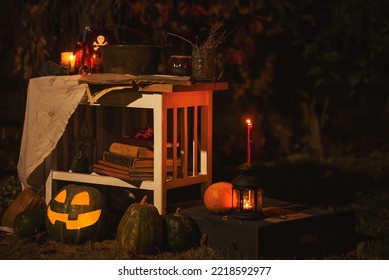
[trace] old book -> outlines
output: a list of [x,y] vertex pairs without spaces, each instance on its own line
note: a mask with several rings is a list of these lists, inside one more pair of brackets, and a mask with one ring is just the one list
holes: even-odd
[[[119,165],[130,167],[154,167],[154,159],[152,158],[148,158],[130,157],[112,153],[108,151],[104,151],[103,154],[103,159],[104,161]],[[173,166],[173,158],[168,158],[167,161],[167,166]],[[182,165],[182,161],[179,157],[177,160],[177,165],[180,166]]]
[[[145,172],[139,172],[124,174],[108,170],[103,166],[103,168],[98,168],[101,166],[94,166],[93,169],[94,172],[100,175],[104,175],[114,177],[122,180],[129,181],[153,181],[154,179],[154,175],[153,173]],[[171,180],[172,179],[172,175],[171,174],[167,174],[167,180]]]
[[102,169],[95,167],[93,167],[93,171],[98,174],[103,175],[114,177],[120,179],[127,181],[151,181],[154,179],[154,175],[149,173],[145,175],[136,175],[134,176],[129,174],[125,175],[123,174],[110,171],[106,170],[107,169]]
[[124,170],[120,168],[118,168],[111,166],[99,163],[92,164],[94,169],[104,170],[128,176],[130,172],[127,168],[127,170]]
[[[154,167],[154,161],[153,159],[143,158],[135,158],[132,163],[131,167],[139,168],[143,167]],[[168,158],[166,164],[167,167],[173,167],[173,158]],[[181,166],[182,164],[181,160],[179,157],[177,160],[177,166]]]
[[152,158],[154,156],[154,152],[150,149],[145,147],[128,144],[121,143],[117,142],[113,142],[110,146],[109,148],[109,152],[116,154],[117,154],[130,157],[148,157]]
[[113,163],[102,160],[100,160],[99,159],[98,164],[113,168],[114,168],[118,170],[128,171],[128,167],[126,166],[120,165]]
[[[112,142],[115,142],[132,145],[135,146],[148,148],[149,150],[153,150],[154,148],[154,140],[152,139],[147,139],[131,137],[126,137],[120,136],[122,137],[116,137],[114,141]],[[166,146],[167,148],[171,148],[173,147],[173,143],[168,141]],[[180,147],[180,143],[178,141],[176,145],[177,148]]]
[[[138,173],[153,173],[154,171],[154,167],[129,167],[128,169],[131,174]],[[173,166],[167,166],[167,172],[173,172]]]
[[[97,163],[93,164],[93,168],[95,168],[108,171],[125,175],[133,175],[131,174],[138,175],[140,174],[145,175],[149,175],[154,173],[154,168],[152,167],[126,167],[114,164],[103,162],[105,161],[100,161]],[[173,167],[167,167],[167,172],[173,172]]]
[[148,148],[149,150],[153,150],[154,148],[154,141],[151,137],[151,139],[145,139],[132,137],[124,136],[118,136],[114,138],[113,142],[115,142],[132,145],[135,146]]
[[103,151],[103,161],[118,165],[126,166],[127,167],[132,166],[132,165],[134,161],[135,157],[130,157],[124,156],[117,154],[112,153],[108,151]]
[[[153,180],[154,176],[154,167],[131,167],[123,166],[103,161],[104,160],[100,160],[93,165],[93,171],[98,174],[111,176],[114,177],[129,181],[140,181]],[[167,167],[167,180],[171,180],[173,173],[173,167]]]

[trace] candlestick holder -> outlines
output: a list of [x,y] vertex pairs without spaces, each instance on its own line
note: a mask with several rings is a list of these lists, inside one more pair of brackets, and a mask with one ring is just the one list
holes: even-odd
[[233,187],[232,188],[232,216],[233,216],[239,219],[259,219],[263,217],[263,211],[262,213],[263,203],[263,191],[260,180],[256,175],[256,166],[250,163],[246,163],[239,166],[240,175],[237,176],[232,182]]

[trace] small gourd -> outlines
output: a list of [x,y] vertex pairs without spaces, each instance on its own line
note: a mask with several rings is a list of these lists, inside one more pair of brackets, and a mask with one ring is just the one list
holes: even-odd
[[30,209],[42,209],[46,207],[46,204],[44,198],[38,194],[36,190],[32,188],[25,188],[19,193],[15,199],[6,209],[4,213],[2,218],[1,225],[7,227],[12,228],[15,220],[16,216],[25,210]]
[[165,226],[168,249],[173,252],[180,252],[188,250],[192,248],[198,247],[200,244],[201,233],[197,225],[193,219],[188,215],[181,212],[181,208],[177,208],[176,213],[171,213],[165,216],[164,221],[164,226]]
[[46,230],[45,221],[45,209],[27,209],[17,215],[14,221],[13,228],[15,234],[19,237],[25,237],[33,235],[42,232]]
[[154,254],[160,249],[162,242],[162,218],[157,209],[154,205],[146,203],[147,197],[146,195],[139,203],[134,203],[129,206],[119,222],[117,233],[117,240],[120,248],[127,253],[142,254]]

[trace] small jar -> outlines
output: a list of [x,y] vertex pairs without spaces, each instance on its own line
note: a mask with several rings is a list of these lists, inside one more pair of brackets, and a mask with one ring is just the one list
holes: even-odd
[[180,76],[190,76],[191,74],[191,56],[179,55],[171,55],[168,61],[167,69],[168,69],[169,74]]

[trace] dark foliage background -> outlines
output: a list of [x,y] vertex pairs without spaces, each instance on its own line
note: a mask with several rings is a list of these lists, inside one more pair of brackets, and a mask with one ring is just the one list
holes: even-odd
[[[296,154],[303,154],[320,158],[333,152],[337,144],[369,137],[373,139],[375,145],[384,145],[388,130],[389,110],[387,75],[389,30],[387,1],[381,0],[364,1],[360,0],[326,1],[303,0],[213,1],[194,1],[162,0],[158,1],[116,0],[55,1],[43,0],[16,1],[6,0],[1,2],[1,35],[0,52],[3,62],[0,66],[2,87],[1,96],[11,100],[0,107],[4,122],[22,124],[28,79],[38,75],[43,63],[48,60],[58,62],[60,51],[74,50],[85,26],[96,26],[97,20],[104,20],[106,28],[113,31],[119,44],[158,44],[174,46],[184,53],[190,53],[190,46],[182,40],[165,36],[169,31],[195,42],[206,37],[211,26],[217,22],[222,22],[229,35],[223,44],[219,46],[218,53],[225,66],[224,80],[229,82],[229,91],[214,94],[214,125],[215,167],[229,161],[233,167],[245,161],[244,119],[249,116],[254,122],[255,159],[260,161]],[[368,149],[371,145],[363,145],[359,149]]]

